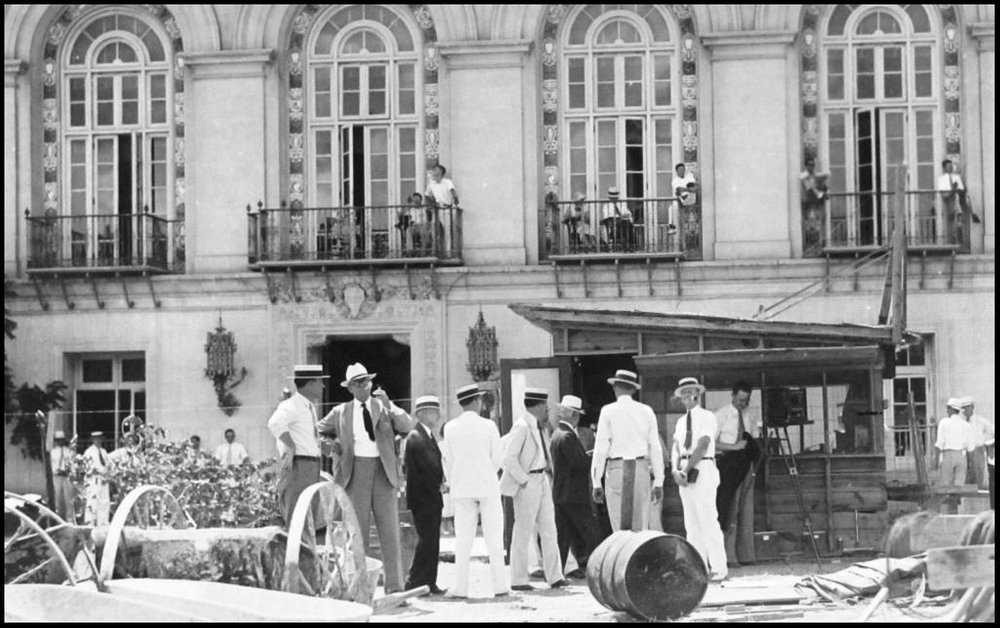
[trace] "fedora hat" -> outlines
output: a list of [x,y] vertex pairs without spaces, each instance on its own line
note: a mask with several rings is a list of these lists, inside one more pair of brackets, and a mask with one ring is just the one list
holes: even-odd
[[375,377],[378,373],[368,373],[366,367],[360,363],[356,363],[349,365],[346,371],[345,379],[340,385],[346,388],[349,383],[362,380],[369,380]]
[[582,407],[582,400],[580,397],[573,395],[564,395],[558,405],[563,408],[565,408],[581,415],[586,414]]
[[322,365],[312,364],[298,364],[293,367],[293,375],[287,379],[322,379],[329,378],[329,375],[324,374],[323,367]]
[[440,400],[436,396],[430,395],[427,395],[416,398],[414,405],[414,412],[426,409],[433,409],[440,410],[441,408]]
[[548,391],[541,388],[529,388],[525,388],[524,399],[525,402],[548,402]]
[[623,369],[618,369],[613,377],[607,380],[609,384],[619,383],[623,383],[631,386],[637,390],[641,389],[638,379],[638,375],[634,372]]
[[674,396],[680,397],[683,390],[694,388],[698,390],[699,395],[703,394],[706,390],[705,387],[698,382],[697,378],[691,377],[687,377],[680,380],[677,387],[674,392]]
[[947,407],[957,410],[961,410],[963,406],[962,399],[955,397],[948,399],[947,403]]
[[54,433],[53,438],[56,439],[61,439],[65,440],[66,438],[66,434],[64,430],[56,430]]
[[456,397],[459,403],[464,403],[478,396],[485,394],[485,391],[481,390],[477,384],[473,383],[459,388],[455,390]]
[[97,437],[103,438],[104,434],[103,435],[103,431],[94,431],[90,433],[91,438],[99,438]]

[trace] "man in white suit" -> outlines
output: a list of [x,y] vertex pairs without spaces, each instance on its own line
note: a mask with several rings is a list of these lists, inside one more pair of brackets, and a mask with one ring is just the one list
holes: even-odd
[[552,468],[549,450],[542,427],[548,418],[548,393],[545,389],[527,388],[524,395],[524,403],[527,413],[518,418],[512,426],[506,443],[500,487],[502,495],[513,497],[514,524],[511,542],[511,590],[528,592],[534,588],[528,582],[528,546],[535,541],[536,528],[541,538],[541,550],[546,580],[552,588],[558,588],[570,584],[563,577],[557,539],[551,483]]
[[442,451],[445,476],[452,498],[455,514],[455,551],[456,581],[447,596],[461,598],[468,598],[468,578],[470,553],[476,532],[477,519],[481,516],[483,532],[489,555],[493,593],[498,597],[508,594],[503,555],[503,517],[497,473],[502,463],[503,455],[498,428],[494,422],[479,415],[482,392],[475,383],[457,389],[456,396],[463,413],[445,424]]

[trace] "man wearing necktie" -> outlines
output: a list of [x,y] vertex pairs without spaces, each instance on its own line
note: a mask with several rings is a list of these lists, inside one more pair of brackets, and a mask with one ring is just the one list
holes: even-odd
[[279,404],[268,421],[268,428],[276,438],[279,455],[278,494],[286,529],[290,523],[299,496],[308,487],[320,480],[320,449],[316,428],[316,414],[315,405],[321,399],[327,377],[321,365],[295,365],[293,377],[297,392]]
[[552,469],[549,448],[541,425],[548,420],[548,391],[537,388],[526,388],[524,395],[524,403],[527,413],[518,418],[512,426],[506,443],[500,487],[502,495],[513,497],[514,523],[510,547],[511,589],[518,591],[533,590],[528,581],[528,545],[534,542],[536,528],[541,540],[541,552],[546,580],[553,589],[570,584],[563,576],[558,545],[551,482]]
[[216,448],[214,457],[224,466],[241,465],[249,458],[247,451],[242,444],[235,442],[235,431],[230,428],[225,430],[224,436],[226,442]]
[[406,477],[406,493],[407,507],[411,512],[418,539],[412,560],[406,586],[407,591],[427,584],[432,595],[441,595],[446,592],[437,586],[441,524],[443,504],[442,493],[448,490],[444,480],[441,451],[435,435],[441,423],[441,408],[439,399],[434,396],[421,396],[414,403],[414,413],[419,423],[407,436],[404,449],[404,469]]
[[106,473],[108,461],[108,455],[103,446],[103,432],[96,431],[91,433],[92,444],[86,449],[83,455],[88,464],[86,487],[86,500],[85,523],[93,526],[108,525],[110,517],[110,492]]
[[716,502],[720,525],[723,531],[728,564],[749,564],[755,561],[753,530],[755,469],[759,452],[755,439],[758,433],[759,427],[753,417],[748,415],[748,407],[753,387],[745,381],[739,381],[732,388],[732,403],[715,412],[719,430],[716,442],[716,456],[720,479]]
[[[712,581],[722,581],[728,574],[724,541],[717,514],[716,497],[719,484],[719,472],[714,463],[715,451],[715,441],[718,431],[715,415],[700,407],[700,399],[705,390],[695,377],[683,378],[674,393],[684,403],[686,414],[677,421],[671,453],[673,477],[678,486],[682,504],[686,538],[701,555],[712,574]],[[692,478],[694,469],[698,471],[697,476]]]
[[385,593],[402,592],[403,572],[398,512],[399,462],[395,446],[395,434],[406,436],[416,425],[406,412],[391,402],[385,392],[380,389],[372,393],[372,380],[377,374],[368,372],[362,364],[354,363],[347,368],[345,380],[340,384],[354,396],[352,400],[337,406],[319,423],[318,429],[321,434],[335,439],[333,453],[340,458],[335,460],[334,471],[335,482],[344,487],[354,506],[363,536],[366,554],[369,548],[370,524],[373,516],[378,533],[385,576]]
[[75,455],[72,449],[67,446],[66,436],[64,430],[56,430],[53,439],[54,445],[50,453],[50,462],[52,467],[55,504],[55,510],[58,515],[71,524],[76,524],[74,503],[75,489],[69,477],[71,472]]

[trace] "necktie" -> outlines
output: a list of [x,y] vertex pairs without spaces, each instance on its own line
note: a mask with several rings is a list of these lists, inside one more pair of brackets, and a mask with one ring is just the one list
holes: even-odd
[[741,409],[738,409],[738,427],[737,442],[743,439],[743,435],[745,432],[745,425]]
[[551,466],[549,458],[549,454],[548,450],[541,427],[536,424],[536,429],[538,429],[541,446],[543,453],[545,461],[545,467],[546,471],[551,471]]
[[375,439],[374,429],[371,414],[366,404],[362,403],[362,411],[365,430],[370,440],[374,441]]
[[689,409],[686,416],[686,431],[684,443],[684,447],[687,452],[689,452],[692,444],[692,417]]

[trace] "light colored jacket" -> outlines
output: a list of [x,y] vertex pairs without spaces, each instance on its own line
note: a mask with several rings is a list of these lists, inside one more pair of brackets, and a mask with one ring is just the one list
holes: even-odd
[[534,461],[541,456],[539,436],[536,419],[532,416],[521,416],[513,424],[510,431],[506,437],[502,467],[503,471],[500,483],[501,494],[505,496],[514,496],[529,480]]
[[[393,487],[399,487],[399,461],[395,449],[395,434],[406,435],[415,427],[415,423],[404,410],[392,404],[387,408],[377,397],[371,397],[371,410],[377,448],[386,474]],[[355,403],[353,399],[351,401],[338,405],[320,421],[317,427],[320,434],[334,434],[340,442],[340,456],[337,467],[334,471],[335,482],[345,487],[349,484],[353,472],[354,452],[354,424],[353,415]]]
[[501,446],[499,431],[493,421],[483,418],[471,411],[467,411],[446,423],[444,430],[444,439],[441,447],[445,475],[452,499],[471,498],[499,498],[500,491],[497,473],[503,461],[503,450]]

